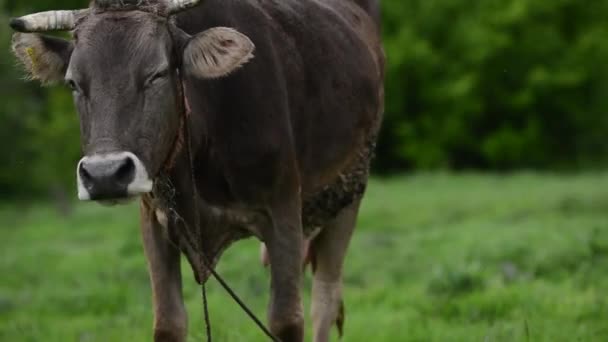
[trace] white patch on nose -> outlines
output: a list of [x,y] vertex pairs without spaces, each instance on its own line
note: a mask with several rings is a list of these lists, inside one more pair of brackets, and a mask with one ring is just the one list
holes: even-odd
[[127,194],[130,196],[135,196],[151,192],[153,188],[153,181],[149,176],[145,167],[139,158],[131,152],[124,151],[115,153],[101,154],[83,157],[78,163],[76,172],[77,174],[78,198],[83,201],[86,201],[91,199],[90,193],[84,185],[79,171],[83,162],[93,163],[114,160],[121,160],[128,159],[132,160],[135,168],[135,174],[133,180],[127,185]]
[[123,152],[128,156],[132,158],[135,164],[136,172],[135,176],[132,182],[128,185],[127,189],[128,195],[138,195],[151,192],[153,188],[153,181],[151,180],[145,167],[139,158],[130,152]]
[[78,196],[79,200],[83,201],[87,201],[90,200],[90,195],[88,191],[84,185],[81,178],[80,173],[79,171],[82,163],[87,157],[83,157],[79,162],[77,166],[76,175],[77,173],[77,182]]

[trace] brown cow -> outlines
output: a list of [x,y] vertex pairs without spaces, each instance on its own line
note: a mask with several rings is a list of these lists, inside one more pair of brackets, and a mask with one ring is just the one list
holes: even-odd
[[[271,268],[271,295],[268,317],[271,331],[283,341],[303,341],[303,318],[300,291],[305,238],[318,231],[309,249],[314,271],[312,314],[315,341],[328,341],[331,325],[342,322],[341,306],[342,266],[368,176],[369,164],[382,117],[384,58],[379,40],[376,1],[326,0],[207,0],[196,6],[199,0],[95,0],[88,9],[77,11],[55,11],[34,14],[11,20],[11,27],[20,32],[74,30],[72,41],[31,33],[15,33],[12,49],[32,78],[48,83],[64,80],[71,88],[80,119],[83,156],[77,167],[79,199],[115,202],[141,195],[142,234],[153,288],[155,341],[185,341],[188,320],[181,295],[180,250],[186,254],[200,283],[209,276],[200,263],[199,252],[215,263],[225,248],[236,240],[253,235],[265,243]],[[202,246],[187,236],[199,221]]]

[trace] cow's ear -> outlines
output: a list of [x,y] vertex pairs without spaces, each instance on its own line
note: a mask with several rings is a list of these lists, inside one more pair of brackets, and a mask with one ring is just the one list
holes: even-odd
[[12,51],[27,72],[28,78],[38,80],[44,85],[50,84],[63,81],[73,49],[73,43],[67,40],[54,37],[25,33],[14,33],[12,41]]
[[188,42],[184,50],[184,62],[183,66],[186,72],[195,76],[202,78],[218,78],[226,75],[237,69],[253,58],[253,52],[255,47],[251,40],[243,34],[233,29],[225,27],[215,27],[202,32],[192,37]]

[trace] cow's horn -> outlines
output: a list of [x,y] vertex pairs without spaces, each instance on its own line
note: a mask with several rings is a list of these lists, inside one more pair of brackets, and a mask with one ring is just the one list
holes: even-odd
[[21,32],[33,32],[56,31],[68,31],[74,29],[77,19],[88,12],[88,10],[61,10],[59,11],[49,11],[36,13],[16,18],[10,19],[10,26],[15,30]]
[[199,4],[200,0],[169,0],[168,3],[168,10],[170,14],[174,14],[187,9],[195,6]]

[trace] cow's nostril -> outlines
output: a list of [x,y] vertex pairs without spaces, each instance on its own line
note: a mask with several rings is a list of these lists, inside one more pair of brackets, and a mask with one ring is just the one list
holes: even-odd
[[132,181],[133,176],[135,172],[135,164],[131,158],[125,158],[119,168],[117,170],[115,176],[117,181],[123,183],[128,183]]

